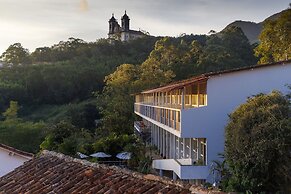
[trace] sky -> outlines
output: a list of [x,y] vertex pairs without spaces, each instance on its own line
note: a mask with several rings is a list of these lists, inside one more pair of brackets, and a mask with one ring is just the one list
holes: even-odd
[[144,30],[155,36],[178,36],[183,33],[190,34],[206,34],[211,30],[220,31],[227,25],[236,20],[260,22],[271,15],[287,8],[291,0],[0,0],[0,55],[11,45],[18,42],[20,43],[32,53],[36,47],[50,46],[71,37],[80,38],[86,41],[95,41],[100,38],[106,38],[108,31],[108,22],[113,12],[120,23],[121,17],[126,9],[130,19],[130,28],[136,30]]

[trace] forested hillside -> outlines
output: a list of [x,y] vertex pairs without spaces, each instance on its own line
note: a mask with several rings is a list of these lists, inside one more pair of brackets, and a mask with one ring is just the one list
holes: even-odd
[[233,26],[240,27],[244,33],[247,37],[251,44],[254,44],[259,42],[259,38],[261,31],[262,33],[263,25],[264,25],[269,22],[277,20],[279,17],[289,11],[286,9],[267,18],[264,21],[257,23],[249,21],[240,21],[242,20],[235,21],[229,24],[224,28],[227,28]]
[[[50,47],[37,48],[34,52],[30,53],[18,43],[12,45],[0,56],[5,65],[0,68],[0,109],[1,113],[0,130],[0,143],[4,143],[23,150],[36,153],[41,149],[55,150],[70,155],[75,155],[77,151],[87,154],[98,151],[114,154],[123,151],[129,151],[134,153],[134,158],[131,162],[131,166],[138,169],[148,160],[144,154],[145,149],[139,140],[133,136],[133,122],[135,118],[133,114],[133,98],[131,94],[150,88],[203,73],[247,66],[256,64],[260,57],[266,55],[264,41],[266,31],[261,34],[262,42],[256,49],[257,58],[254,54],[253,48],[241,29],[233,26],[228,28],[217,34],[207,35],[184,35],[180,37],[147,37],[126,43],[117,41],[113,42],[103,39],[88,43],[82,40],[74,38],[59,43]],[[267,25],[278,25],[278,27],[287,28],[281,22],[266,25],[266,30],[272,30]],[[273,57],[264,58],[264,62],[270,62],[282,59]],[[276,54],[276,50],[270,54]]]

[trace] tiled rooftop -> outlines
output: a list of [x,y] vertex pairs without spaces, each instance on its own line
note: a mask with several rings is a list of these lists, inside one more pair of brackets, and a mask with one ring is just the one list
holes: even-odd
[[168,179],[161,178],[154,175],[145,175],[116,167],[112,167],[95,163],[91,163],[85,160],[75,159],[58,153],[47,151],[43,151],[40,155],[29,161],[24,164],[0,179],[0,194],[13,193],[34,193],[38,194],[45,193],[85,193],[89,194],[102,193],[110,194],[127,193],[148,193],[172,193],[191,193],[191,189],[190,185],[183,184],[180,182],[174,182]]

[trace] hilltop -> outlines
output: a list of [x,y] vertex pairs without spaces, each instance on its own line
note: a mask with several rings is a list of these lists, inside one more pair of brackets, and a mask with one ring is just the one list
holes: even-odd
[[280,12],[272,15],[267,18],[261,22],[257,23],[249,21],[246,21],[238,20],[231,23],[226,26],[225,29],[230,27],[233,26],[240,27],[244,33],[247,37],[251,44],[256,43],[260,40],[258,38],[263,28],[264,23],[268,20],[275,20],[281,15],[286,12],[288,11],[286,10],[284,10]]

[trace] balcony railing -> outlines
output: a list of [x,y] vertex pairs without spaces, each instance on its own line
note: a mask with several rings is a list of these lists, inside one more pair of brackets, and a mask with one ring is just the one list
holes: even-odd
[[156,107],[154,106],[137,103],[135,103],[134,108],[135,112],[161,123],[176,130],[180,131],[180,127],[181,113],[179,109],[167,108]]
[[207,104],[207,82],[203,81],[198,83],[193,83],[189,85],[182,88],[176,89],[170,91],[164,92],[143,93],[135,95],[135,102],[138,103],[145,104],[153,106],[157,106],[165,108],[183,109],[188,108],[193,108],[197,107],[206,106]]

